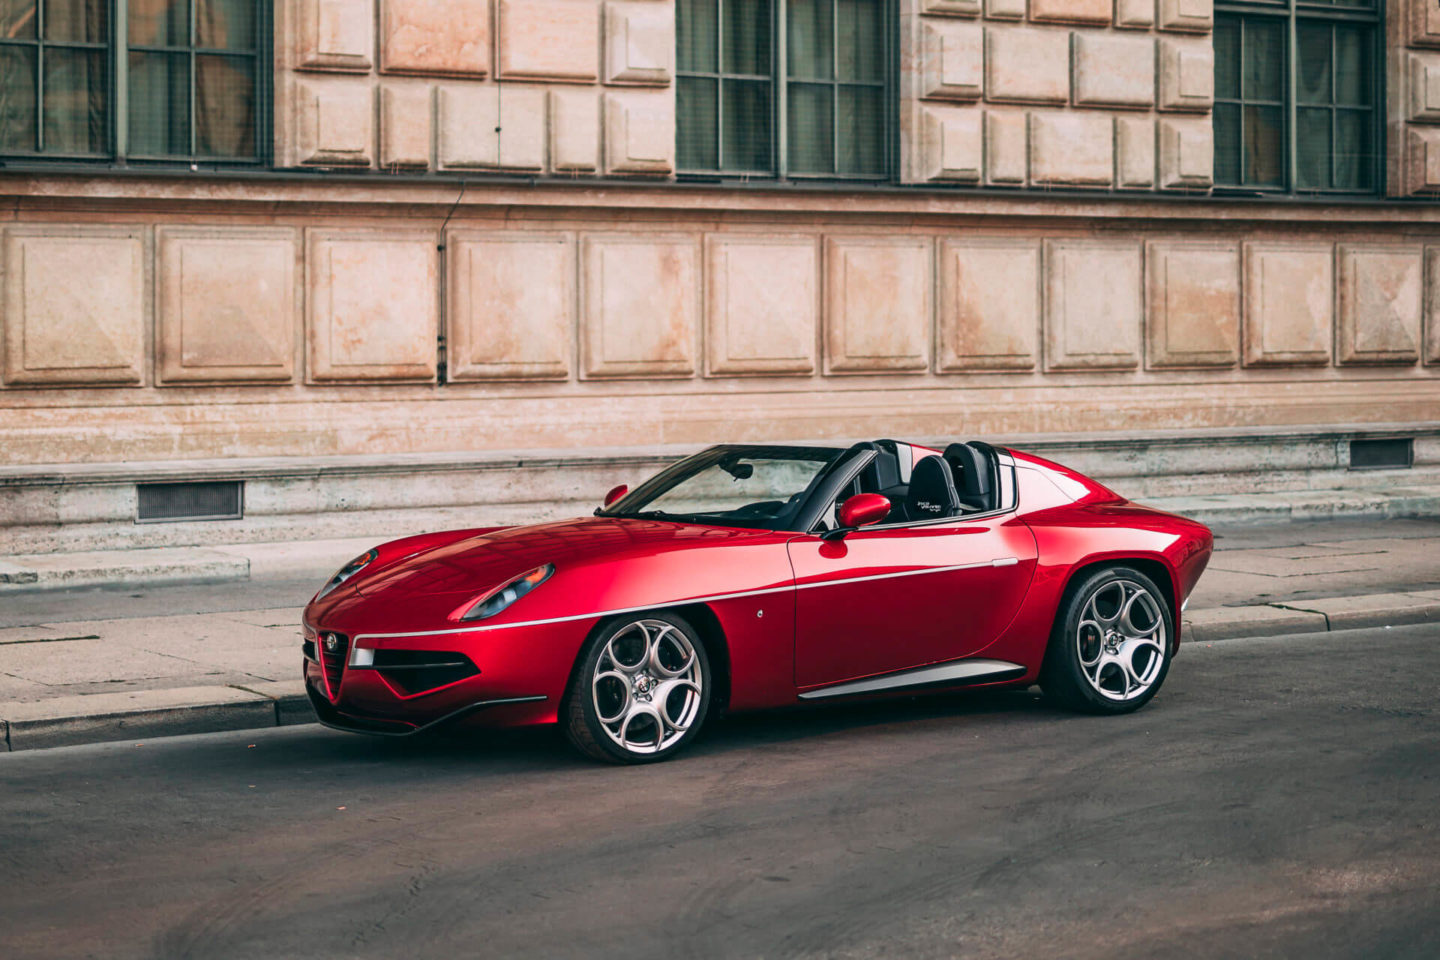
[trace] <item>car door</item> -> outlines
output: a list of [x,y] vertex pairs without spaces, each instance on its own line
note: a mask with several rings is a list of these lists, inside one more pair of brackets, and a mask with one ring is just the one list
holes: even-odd
[[796,581],[795,675],[797,687],[804,689],[969,656],[993,642],[1013,619],[1025,595],[1035,566],[1036,550],[1033,533],[1011,513],[976,518],[859,529],[838,540],[805,534],[789,542],[788,550]]

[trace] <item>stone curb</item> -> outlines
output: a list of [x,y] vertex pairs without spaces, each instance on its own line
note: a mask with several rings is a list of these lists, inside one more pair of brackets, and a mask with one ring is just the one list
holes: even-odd
[[[241,685],[201,687],[68,697],[36,702],[0,704],[0,746],[11,751],[186,734],[273,727],[315,722],[315,718],[301,681],[272,681]],[[1320,633],[1359,628],[1440,622],[1440,591],[1384,594],[1200,610],[1184,617],[1185,640],[1192,643],[1303,633]]]
[[300,681],[262,682],[245,686],[209,686],[55,698],[48,700],[0,704],[0,745],[7,751],[16,751],[101,742],[271,727],[314,722],[314,713]]
[[136,550],[87,552],[83,553],[14,555],[0,559],[0,596],[8,592],[50,590],[107,585],[148,585],[246,580],[250,577],[250,560],[244,556],[212,548],[162,548]]
[[1184,639],[1199,642],[1290,634],[1440,622],[1440,591],[1378,594],[1201,610],[1184,617]]

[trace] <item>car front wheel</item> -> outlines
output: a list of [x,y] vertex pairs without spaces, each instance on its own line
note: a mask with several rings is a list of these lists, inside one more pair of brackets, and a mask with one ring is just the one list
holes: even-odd
[[1157,693],[1168,671],[1174,627],[1171,612],[1162,592],[1150,577],[1131,567],[1115,566],[1093,572],[1068,588],[1051,637],[1041,677],[1041,686],[1048,695],[1067,707],[1088,713],[1113,714],[1130,712],[1144,705]]
[[704,722],[711,698],[712,674],[703,642],[687,621],[674,613],[663,612],[616,619],[597,633],[587,645],[569,691],[565,729],[569,741],[583,753],[595,759],[619,763],[645,763],[668,758],[692,740]]

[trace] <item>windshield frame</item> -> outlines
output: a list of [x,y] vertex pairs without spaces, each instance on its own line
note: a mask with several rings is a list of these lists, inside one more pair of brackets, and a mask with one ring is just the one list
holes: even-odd
[[[850,461],[853,449],[807,444],[722,444],[709,447],[672,464],[639,485],[611,505],[597,509],[595,515],[601,517],[661,520],[707,526],[780,531],[793,531],[812,512],[810,506],[817,493],[842,465]],[[806,460],[820,462],[822,466],[810,480],[793,507],[779,517],[747,519],[713,517],[701,514],[673,514],[636,508],[661,496],[691,477],[717,464],[727,457]]]

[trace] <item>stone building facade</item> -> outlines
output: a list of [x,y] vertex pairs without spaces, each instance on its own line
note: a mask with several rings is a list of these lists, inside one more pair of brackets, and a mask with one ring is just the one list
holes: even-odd
[[[214,160],[250,134],[195,131],[168,159],[138,157],[141,60],[163,44],[115,51],[119,27],[92,21],[93,47],[130,66],[89,99],[92,156],[52,155],[0,100],[0,307],[0,462],[31,491],[11,515],[94,523],[134,512],[124,493],[153,461],[167,479],[229,475],[263,457],[305,476],[327,457],[417,458],[523,450],[590,451],[748,439],[1280,432],[1387,424],[1420,429],[1440,422],[1440,14],[1433,0],[1376,0],[1331,31],[1330,67],[1355,79],[1354,49],[1370,64],[1353,103],[1335,78],[1316,107],[1304,48],[1283,49],[1280,100],[1265,99],[1265,50],[1234,63],[1239,43],[1268,43],[1243,8],[1204,0],[827,0],[831,26],[860,10],[879,31],[852,31],[883,107],[859,152],[871,176],[825,176],[684,169],[682,154],[711,91],[769,90],[752,157],[780,157],[801,115],[794,10],[817,0],[744,3],[772,52],[770,81],[696,65],[692,19],[719,16],[713,0],[302,0],[227,4],[245,14],[261,67],[230,90],[256,135],[245,163]],[[190,54],[219,61],[215,40],[201,40],[204,0],[192,2]],[[74,476],[123,475],[105,500],[75,493]],[[30,57],[25,22],[0,37],[0,56]],[[839,146],[859,122],[836,106],[821,119]],[[215,99],[193,75],[191,120]],[[1238,167],[1277,183],[1250,190]],[[837,72],[830,97],[851,97]],[[53,127],[40,100],[38,131]]]

